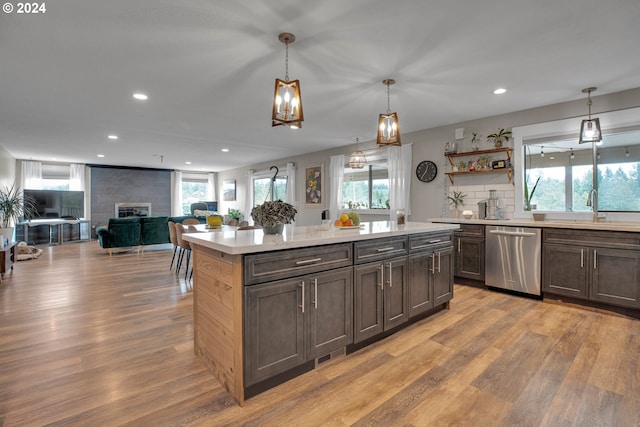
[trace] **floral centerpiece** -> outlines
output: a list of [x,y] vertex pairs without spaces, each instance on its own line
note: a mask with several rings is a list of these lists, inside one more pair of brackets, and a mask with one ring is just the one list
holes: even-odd
[[288,224],[295,220],[295,215],[297,214],[297,210],[290,204],[278,200],[276,201],[265,201],[264,203],[253,208],[251,212],[251,216],[255,223],[260,225],[263,227],[265,234],[281,234],[284,224]]

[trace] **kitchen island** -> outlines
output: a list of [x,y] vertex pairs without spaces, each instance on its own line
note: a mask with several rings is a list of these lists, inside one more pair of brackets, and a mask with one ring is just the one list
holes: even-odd
[[422,318],[446,307],[453,294],[453,231],[458,225],[411,222],[401,225],[386,221],[364,223],[359,228],[345,228],[287,225],[282,235],[266,235],[260,230],[238,230],[225,228],[218,232],[185,234],[192,247],[194,272],[194,351],[240,405],[249,397],[314,368],[316,364],[395,332],[413,320]]

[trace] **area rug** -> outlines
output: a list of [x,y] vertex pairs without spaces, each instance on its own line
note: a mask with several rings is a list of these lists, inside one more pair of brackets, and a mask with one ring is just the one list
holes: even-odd
[[20,261],[28,260],[32,259],[37,258],[42,254],[43,250],[32,246],[28,246],[23,240],[17,244],[16,250],[17,260]]

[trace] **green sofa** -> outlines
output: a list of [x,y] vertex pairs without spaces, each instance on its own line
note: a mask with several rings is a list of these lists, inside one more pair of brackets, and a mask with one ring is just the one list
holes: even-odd
[[204,223],[205,219],[189,215],[172,217],[163,216],[153,217],[140,217],[110,218],[107,226],[97,226],[96,232],[100,246],[105,249],[109,249],[110,255],[113,248],[133,247],[139,249],[147,245],[162,244],[170,243],[168,221],[180,223],[188,218],[197,218],[199,222]]

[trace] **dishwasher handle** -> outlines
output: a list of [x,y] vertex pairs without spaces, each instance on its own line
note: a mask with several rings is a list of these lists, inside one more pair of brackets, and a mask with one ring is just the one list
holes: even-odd
[[491,234],[507,236],[526,237],[535,237],[537,234],[533,232],[513,232],[509,231],[493,230],[489,230],[490,235]]

